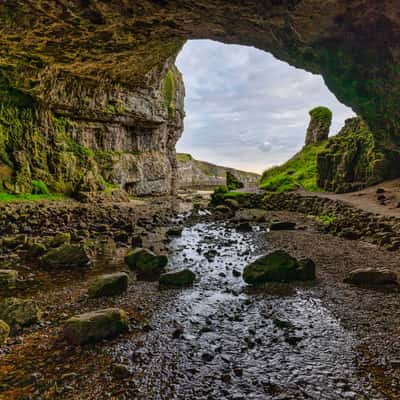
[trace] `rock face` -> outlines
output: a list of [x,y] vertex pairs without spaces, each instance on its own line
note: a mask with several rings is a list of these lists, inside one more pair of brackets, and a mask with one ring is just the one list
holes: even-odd
[[117,185],[135,194],[164,193],[173,188],[176,166],[174,146],[182,131],[183,107],[183,87],[181,78],[174,66],[174,59],[186,39],[206,38],[239,44],[254,45],[297,67],[322,74],[326,83],[339,100],[348,105],[367,123],[388,163],[396,172],[399,160],[400,82],[400,19],[397,0],[346,1],[341,0],[245,1],[209,0],[198,2],[179,0],[173,2],[145,0],[138,2],[75,1],[47,2],[44,8],[35,0],[5,0],[0,7],[1,46],[0,87],[0,179],[2,190],[17,192],[33,190],[33,180],[45,182],[50,189],[60,191],[102,190],[109,185]]
[[302,281],[315,279],[315,264],[310,260],[301,260],[300,262],[283,251],[276,251],[260,258],[246,266],[243,272],[243,278],[246,283],[253,285],[262,284],[266,282],[288,282],[296,280]]
[[15,270],[0,270],[0,288],[5,289],[3,288],[10,289],[15,288],[17,282],[18,276],[18,272]]
[[328,139],[329,133],[330,128],[332,120],[332,112],[328,108],[324,107],[319,107],[312,109],[309,113],[311,118],[310,123],[308,127],[306,136],[305,145],[315,144],[319,144]]
[[258,182],[260,178],[259,174],[236,170],[231,168],[215,165],[211,163],[196,160],[189,154],[181,154],[177,154],[178,167],[177,174],[177,187],[182,188],[193,188],[198,189],[207,188],[211,188],[226,184],[226,174],[229,173],[234,174],[246,188],[254,187],[258,186]]
[[0,321],[0,346],[4,344],[7,340],[9,336],[10,332],[10,328],[7,323],[1,320]]
[[361,118],[353,118],[346,120],[345,125],[337,135],[329,139],[327,145],[323,151],[318,154],[317,158],[318,180],[318,185],[322,188],[329,191],[344,192],[361,189],[365,186],[374,184],[386,178],[391,178],[398,175],[397,169],[392,168],[391,160],[395,159],[396,155],[383,150],[376,138]]
[[103,339],[114,337],[128,330],[128,317],[124,311],[116,308],[107,309],[90,312],[70,318],[65,325],[63,335],[68,342],[75,345],[78,345],[91,342],[97,342]]

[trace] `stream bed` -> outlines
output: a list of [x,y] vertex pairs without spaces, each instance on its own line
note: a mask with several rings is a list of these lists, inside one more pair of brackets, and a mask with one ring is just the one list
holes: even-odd
[[163,304],[150,322],[145,336],[137,340],[128,340],[119,344],[114,354],[115,359],[128,365],[133,374],[129,385],[133,398],[151,400],[190,399],[229,399],[234,400],[247,399],[386,399],[373,390],[367,379],[358,373],[355,363],[355,348],[357,341],[326,308],[316,294],[317,283],[309,285],[269,285],[261,289],[249,289],[239,274],[248,263],[268,250],[267,232],[263,227],[254,226],[252,232],[240,232],[222,222],[197,223],[185,228],[181,237],[172,240],[169,269],[191,268],[199,278],[193,287],[180,290],[162,290]]

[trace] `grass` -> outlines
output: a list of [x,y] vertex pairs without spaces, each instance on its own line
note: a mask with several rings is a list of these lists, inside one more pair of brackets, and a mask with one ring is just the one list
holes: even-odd
[[324,191],[317,185],[317,179],[318,175],[317,170],[317,154],[324,149],[327,142],[325,142],[319,145],[310,145],[305,147],[291,159],[281,166],[275,167],[265,171],[262,176],[261,181],[260,188],[272,192],[279,192],[292,191],[302,187],[306,190],[312,192],[319,192]]
[[330,226],[331,225],[335,222],[337,218],[335,215],[326,214],[324,215],[318,216],[314,219],[319,222],[326,226]]
[[58,201],[67,199],[68,197],[64,195],[60,194],[12,194],[0,192],[0,202],[12,202],[35,201],[41,201],[45,200],[52,201]]

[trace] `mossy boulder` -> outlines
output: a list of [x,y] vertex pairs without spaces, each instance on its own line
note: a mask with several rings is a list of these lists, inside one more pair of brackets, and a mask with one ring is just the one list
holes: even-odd
[[139,279],[146,280],[157,280],[164,271],[168,261],[168,257],[163,255],[159,256],[148,249],[142,248],[138,248],[129,252],[126,256],[125,261],[129,268],[134,271]]
[[40,262],[43,267],[47,267],[54,268],[52,267],[69,268],[82,267],[87,266],[90,260],[87,252],[84,246],[78,245],[65,244],[57,248],[53,249],[49,251],[44,255],[40,258]]
[[0,321],[0,346],[6,343],[7,340],[10,334],[10,328],[8,324],[5,321],[1,320]]
[[188,269],[183,269],[185,270],[176,271],[165,273],[161,275],[159,281],[160,285],[165,286],[180,287],[192,285],[196,279],[196,274]]
[[259,258],[255,261],[246,266],[243,272],[243,278],[246,283],[253,285],[262,284],[268,282],[289,282],[297,280],[310,280],[315,279],[315,265],[314,270],[309,262],[299,261],[284,251],[279,250]]
[[307,130],[305,145],[316,144],[318,145],[328,139],[330,127],[332,122],[332,114],[331,110],[325,107],[316,107],[309,112],[311,118],[309,126]]
[[41,312],[39,308],[35,302],[31,300],[27,299],[22,299],[11,297],[7,298],[0,302],[0,319],[6,322],[10,327],[12,331],[16,331],[22,327],[28,326],[35,323],[39,321],[41,317]]
[[18,272],[15,270],[3,269],[5,270],[0,270],[0,288],[5,289],[12,289],[16,287],[16,285],[18,277]]
[[68,232],[58,232],[49,242],[49,247],[56,248],[62,245],[70,243],[71,239],[71,234]]
[[31,243],[28,248],[28,255],[34,257],[40,257],[46,253],[47,252],[47,248],[45,244],[37,242],[33,242],[35,243]]
[[89,297],[93,298],[115,296],[123,293],[127,291],[128,285],[128,274],[121,272],[103,275],[96,278],[90,285],[88,291]]
[[128,318],[126,314],[123,310],[116,308],[110,308],[106,309],[98,310],[75,316],[66,321],[63,332],[63,336],[70,344],[79,345],[86,343],[92,343],[97,342],[103,339],[114,337],[128,330]]

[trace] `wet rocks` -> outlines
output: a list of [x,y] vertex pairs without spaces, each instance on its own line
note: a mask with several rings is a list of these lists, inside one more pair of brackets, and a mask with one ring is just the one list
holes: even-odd
[[398,278],[396,274],[389,269],[385,268],[360,268],[358,269],[352,270],[344,280],[345,283],[360,285],[375,285],[394,284],[398,284]]
[[164,271],[168,261],[168,257],[163,255],[159,256],[148,249],[144,248],[139,248],[129,252],[125,257],[125,262],[131,270],[135,271],[137,275],[138,279],[147,280],[157,280]]
[[123,310],[116,308],[109,308],[107,309],[99,310],[75,316],[66,321],[63,333],[63,337],[70,343],[76,345],[87,343],[92,343],[97,342],[103,339],[114,337],[128,330],[128,318],[126,314]]
[[287,230],[291,230],[295,229],[296,225],[296,223],[288,221],[277,221],[279,222],[274,222],[270,224],[269,229],[272,231]]
[[41,257],[40,262],[43,267],[54,267],[69,268],[82,267],[88,265],[90,260],[87,253],[86,249],[81,245],[76,245],[66,244],[51,250]]
[[88,291],[89,297],[93,298],[104,297],[108,297],[118,295],[123,293],[127,291],[128,285],[128,274],[121,272],[116,273],[103,275],[96,278],[90,285]]
[[18,276],[18,272],[15,270],[9,270],[3,269],[5,270],[0,270],[0,288],[5,289],[11,289],[15,288],[17,282]]
[[185,269],[180,271],[172,272],[165,273],[161,275],[159,281],[160,285],[165,286],[179,287],[192,285],[195,281],[196,277],[195,273],[188,269]]
[[183,228],[181,227],[171,227],[167,232],[167,236],[176,237],[178,237],[182,235]]
[[246,283],[253,285],[261,284],[267,282],[288,282],[298,280],[310,280],[315,279],[315,264],[310,260],[305,260],[299,261],[292,257],[287,253],[283,251],[276,251],[260,258],[246,266],[243,272],[243,278]]
[[5,321],[1,320],[0,321],[0,346],[6,343],[10,333],[10,328],[8,324]]
[[0,302],[0,319],[6,322],[10,327],[12,331],[14,331],[26,326],[32,325],[40,320],[41,314],[40,309],[34,301],[27,299],[22,299],[10,297],[11,298],[7,298]]

